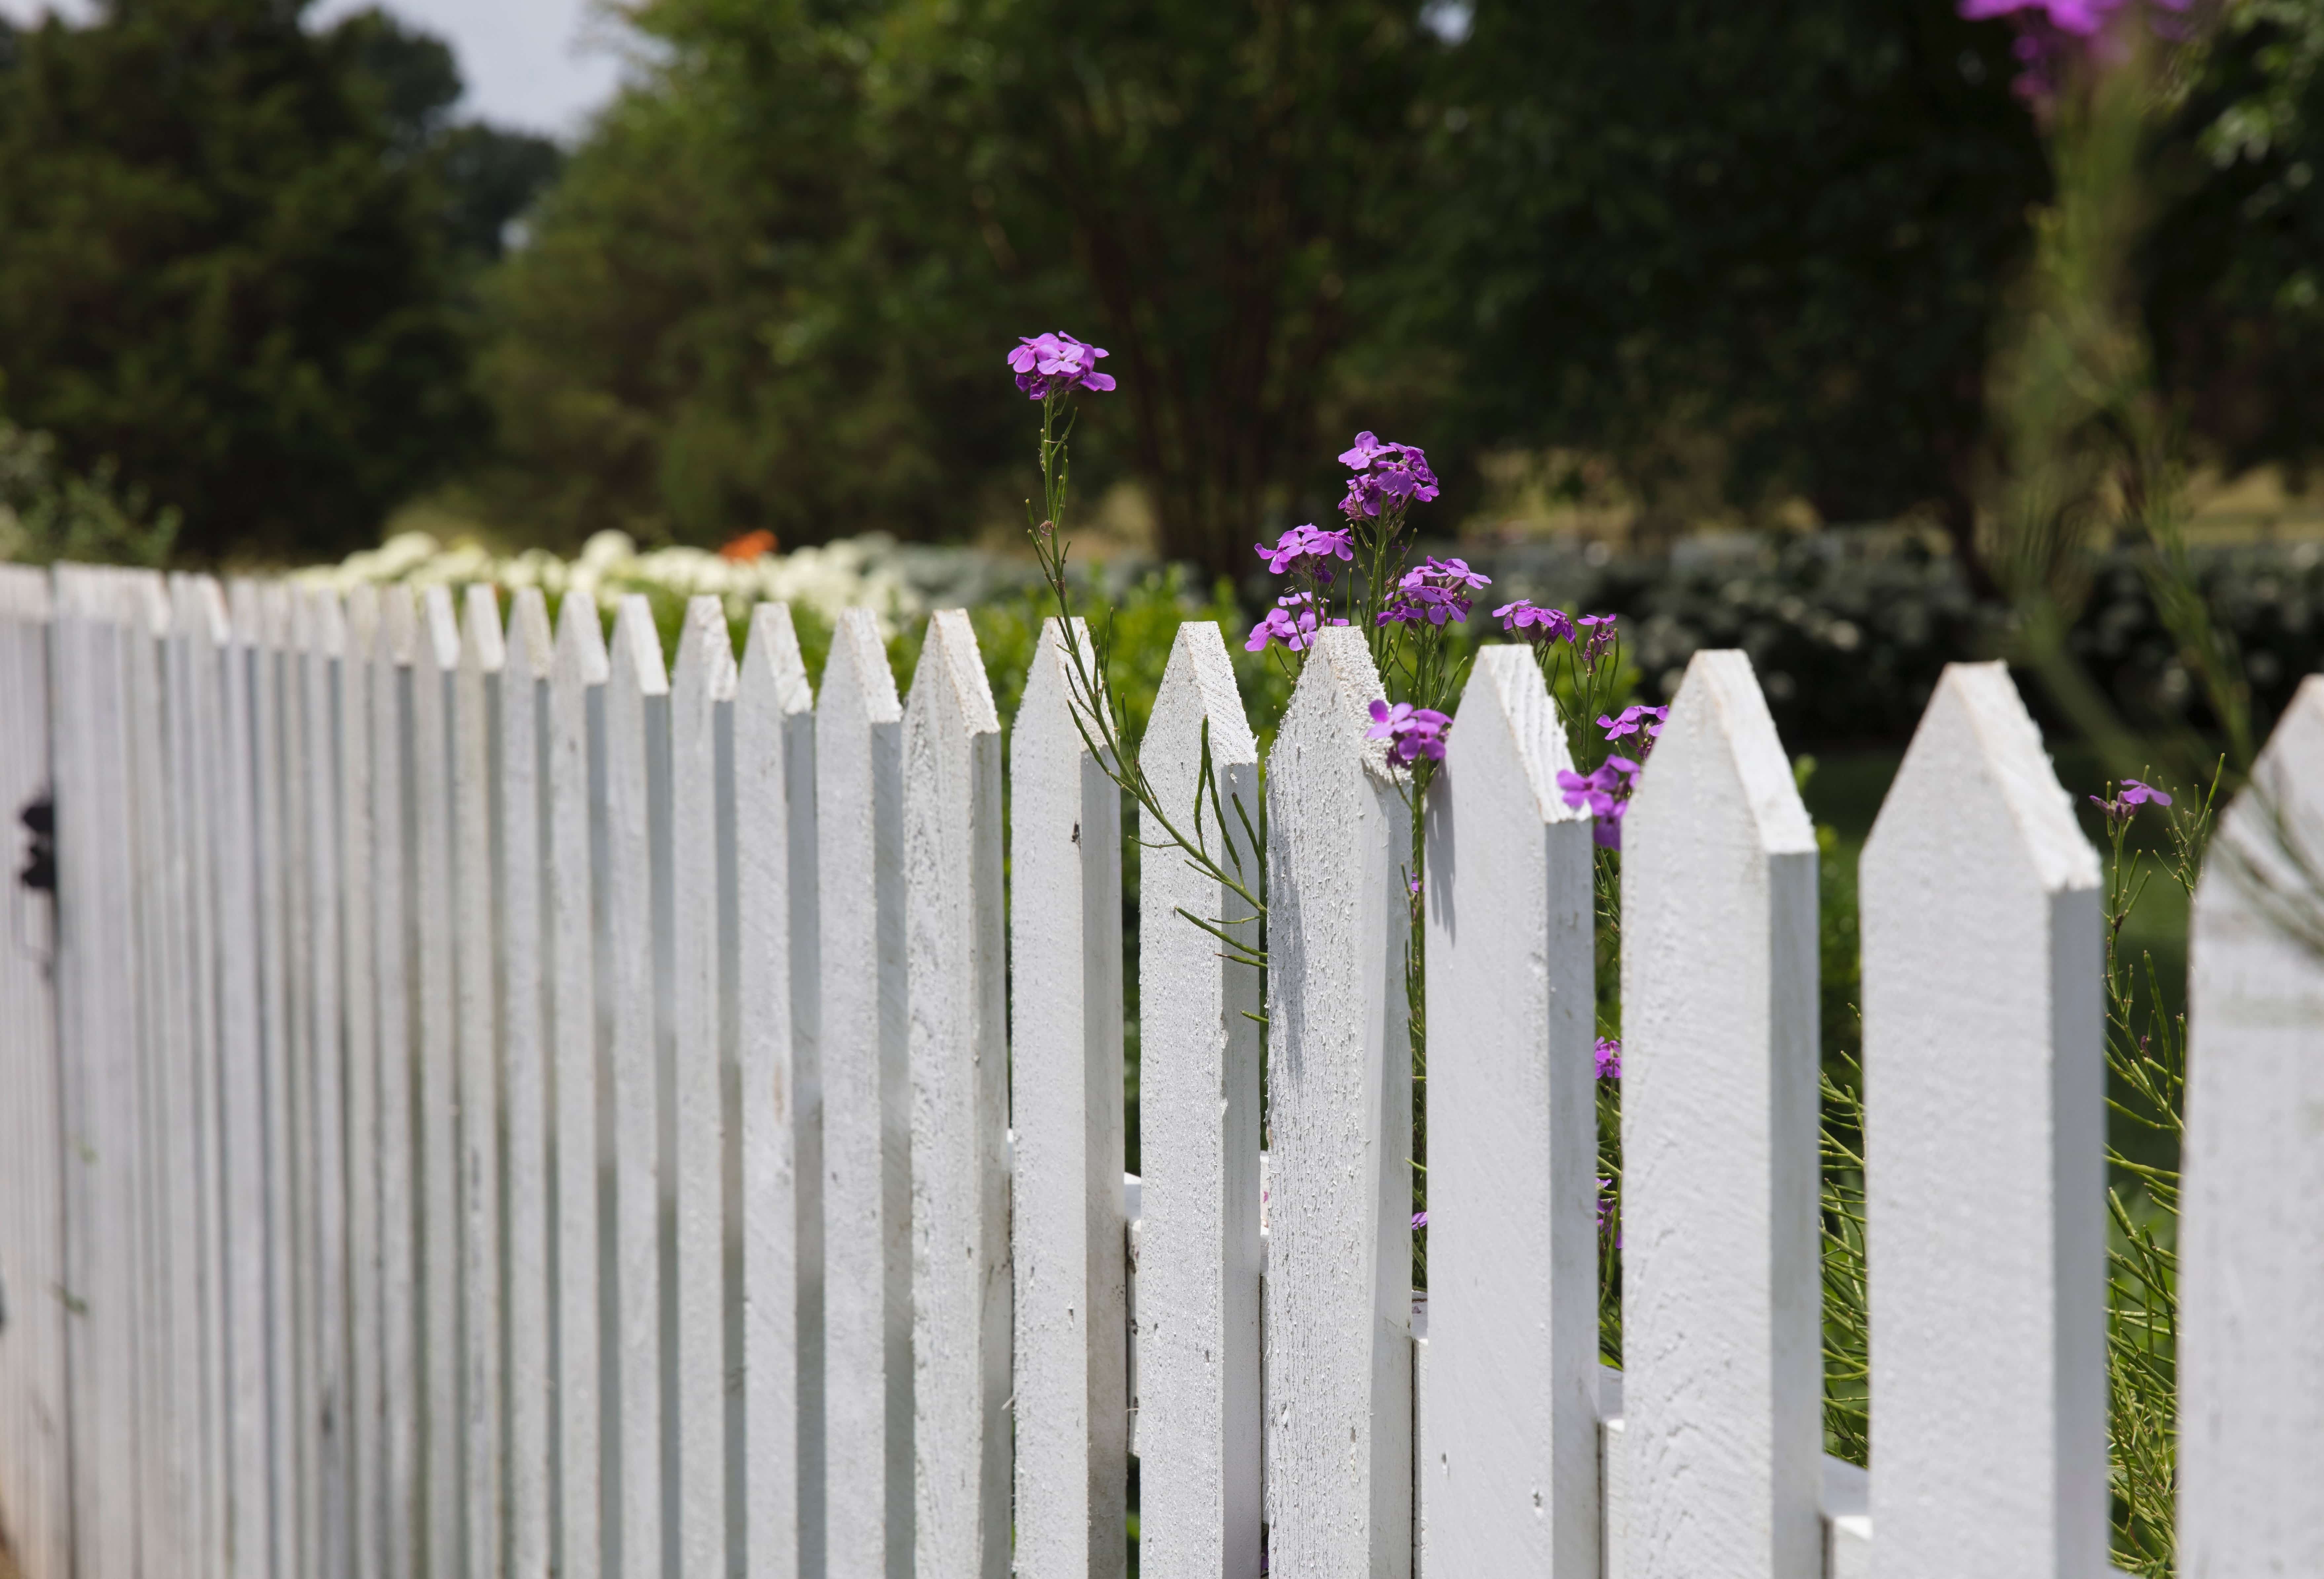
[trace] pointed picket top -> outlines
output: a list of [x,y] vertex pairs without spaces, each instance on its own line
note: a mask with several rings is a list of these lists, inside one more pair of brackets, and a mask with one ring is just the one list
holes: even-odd
[[465,590],[459,638],[459,666],[490,675],[503,671],[506,665],[507,653],[497,598],[492,586],[473,583]]
[[602,684],[610,678],[610,661],[602,620],[595,602],[586,595],[569,592],[561,603],[557,624],[554,668],[558,677],[583,685]]
[[295,651],[298,634],[297,615],[300,601],[290,584],[280,580],[270,579],[260,583],[261,629],[264,645],[276,652]]
[[1867,1150],[1872,1368],[1871,1511],[1882,1574],[1910,1579],[1969,1573],[2098,1573],[2107,1552],[2104,1140],[2099,869],[2004,665],[1948,665],[1878,815],[1860,863]]
[[1411,1564],[1410,1207],[1411,1097],[1404,973],[1408,924],[1409,815],[1383,741],[1368,739],[1370,703],[1384,693],[1362,632],[1339,627],[1318,632],[1270,756],[1268,821],[1271,1168],[1267,1312],[1270,1426],[1267,1479],[1275,1516],[1269,1558],[1283,1572],[1405,1576]]
[[1425,899],[1429,1059],[1429,1321],[1419,1477],[1425,1567],[1434,1574],[1525,1573],[1556,1579],[1595,1579],[1599,1570],[1596,1161],[1591,847],[1589,812],[1564,804],[1556,775],[1572,768],[1564,733],[1531,650],[1494,645],[1478,652],[1428,805]]
[[135,568],[120,571],[119,592],[124,620],[154,638],[165,638],[171,629],[171,608],[165,578],[160,571]]
[[376,627],[374,657],[386,666],[405,666],[415,662],[420,634],[417,600],[408,583],[390,583],[377,587],[379,615]]
[[1013,1083],[1017,1565],[1024,1574],[1091,1579],[1117,1567],[1127,1547],[1126,1225],[1121,1216],[1124,1106],[1120,790],[1090,749],[1074,666],[1090,666],[1093,652],[1085,625],[1045,620],[1010,745]]
[[734,695],[738,672],[730,632],[720,597],[701,594],[688,599],[671,681],[679,705],[686,705],[688,693],[712,702],[731,700]]
[[844,610],[835,629],[824,677],[822,708],[861,716],[872,724],[901,722],[902,706],[875,619],[867,609]]
[[816,702],[788,604],[762,601],[753,608],[737,682],[738,700],[761,696],[771,699],[775,712],[785,718],[811,713]]
[[927,1579],[1004,1579],[1010,1569],[1011,1472],[1007,1028],[1002,898],[1000,722],[967,615],[956,609],[931,615],[903,719],[903,837],[911,1126],[911,1189],[916,1572]]
[[303,655],[312,650],[318,639],[318,632],[309,588],[298,583],[281,583],[281,584],[286,606],[286,646],[290,651]]
[[669,675],[649,600],[642,594],[624,594],[618,606],[608,656],[612,672],[609,677],[641,696],[657,696],[669,694]]
[[1693,656],[1623,821],[1623,1176],[1620,1185],[1629,1502],[1625,1562],[1633,1576],[1674,1579],[1715,1571],[1763,1579],[1814,1571],[1819,1543],[1821,1342],[1813,1291],[1818,1277],[1816,849],[1812,830],[1747,656],[1707,649]]
[[512,671],[536,681],[549,677],[556,661],[556,638],[548,615],[545,597],[537,586],[522,586],[512,591],[508,613],[506,644]]
[[345,650],[347,656],[356,662],[371,662],[374,656],[383,610],[380,590],[374,583],[358,583],[346,592],[345,600]]
[[[1219,943],[1177,913],[1239,924],[1249,908],[1173,849],[1155,847],[1168,837],[1142,809],[1138,831],[1145,848],[1139,889],[1141,1209],[1137,1292],[1136,1409],[1141,1488],[1140,1565],[1156,1576],[1198,1574],[1258,1579],[1262,1556],[1259,1367],[1259,1049],[1258,971],[1228,959]],[[1256,748],[1218,625],[1190,621],[1179,625],[1139,752],[1146,779],[1172,825],[1233,870],[1231,850],[1240,850],[1246,884],[1256,892],[1261,872],[1241,818],[1260,824]],[[1196,802],[1206,727],[1221,818]],[[1232,926],[1256,946],[1256,924]]]
[[2324,1351],[2314,1314],[2324,1299],[2324,675],[2303,680],[2240,793],[2220,818],[2195,896],[2190,923],[2190,1047],[2180,1241],[2178,1475],[2180,1572],[2192,1575],[2324,1572],[2324,1505],[2316,1495],[2314,1464],[2324,1432]]
[[459,667],[461,643],[459,623],[448,587],[439,584],[426,588],[420,598],[415,640],[414,661],[442,673],[450,674]]
[[335,589],[318,586],[308,590],[310,652],[327,659],[343,659],[348,652],[347,615],[340,596]]
[[[232,641],[236,645],[246,647],[257,644],[261,638],[262,616],[260,585],[254,579],[236,576],[226,583],[226,592]],[[64,575],[65,567],[60,567],[59,590],[61,596],[67,584]]]

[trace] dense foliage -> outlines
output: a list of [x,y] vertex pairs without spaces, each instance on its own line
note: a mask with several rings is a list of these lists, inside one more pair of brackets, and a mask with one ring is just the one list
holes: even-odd
[[462,190],[438,158],[459,80],[442,45],[365,13],[319,33],[304,26],[304,0],[112,0],[91,23],[0,33],[0,410],[23,427],[54,435],[64,464],[88,473],[105,467],[182,514],[180,550],[209,560],[232,553],[311,555],[371,540],[386,509],[478,454],[486,416],[468,378],[468,332],[459,304],[464,248],[500,226],[475,201],[492,188],[507,212],[510,163],[540,179],[555,152],[536,140],[498,137],[498,158],[479,155],[475,131],[454,138],[455,151],[492,176]]

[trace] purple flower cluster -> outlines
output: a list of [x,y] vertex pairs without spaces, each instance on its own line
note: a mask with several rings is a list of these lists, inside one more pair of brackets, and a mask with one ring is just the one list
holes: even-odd
[[2093,794],[2088,799],[2101,810],[2110,823],[2128,821],[2139,805],[2149,803],[2168,808],[2173,803],[2169,794],[2133,778],[2121,780],[2118,793],[2111,799]]
[[1504,632],[1535,641],[1574,640],[1574,627],[1572,620],[1563,610],[1537,606],[1528,600],[1521,599],[1493,610],[1493,617],[1502,620]]
[[1441,762],[1445,755],[1444,734],[1452,721],[1446,713],[1406,703],[1391,704],[1378,699],[1369,705],[1373,722],[1365,738],[1389,741],[1389,756],[1407,766],[1423,757]]
[[1290,528],[1275,546],[1254,545],[1255,550],[1266,563],[1271,574],[1305,574],[1326,584],[1333,576],[1333,559],[1351,563],[1354,555],[1352,528],[1322,529],[1311,523]]
[[1609,1193],[1614,1180],[1600,1175],[1596,1180],[1599,1193],[1597,1206],[1598,1228],[1601,1235],[1612,1234],[1615,1249],[1623,1248],[1615,1203]]
[[[1320,619],[1312,593],[1298,592],[1277,599],[1277,605],[1250,631],[1245,649],[1253,652],[1264,651],[1270,640],[1280,640],[1292,653],[1303,652],[1313,644]],[[1346,619],[1333,618],[1319,622],[1329,626],[1346,626]]]
[[[2040,101],[2055,93],[2061,69],[2077,57],[2104,62],[2122,57],[2121,43],[2107,39],[2109,30],[2122,15],[2149,9],[2179,16],[2190,10],[2193,0],[1960,0],[1959,14],[1969,21],[2008,17],[2020,32],[2013,50],[2022,68],[2014,86],[2021,96]],[[2176,40],[2185,28],[2159,15],[2152,19],[2156,36]]]
[[1404,575],[1393,598],[1376,620],[1379,625],[1424,621],[1440,627],[1450,621],[1465,621],[1472,603],[1467,593],[1490,584],[1489,578],[1471,570],[1462,558],[1442,559],[1433,556]]
[[1600,846],[1618,850],[1621,848],[1620,827],[1642,764],[1619,755],[1610,755],[1588,776],[1563,769],[1557,777],[1563,799],[1569,807],[1590,809],[1594,819],[1593,838]]
[[1428,502],[1439,496],[1438,482],[1420,447],[1379,441],[1371,431],[1359,432],[1352,446],[1337,458],[1353,472],[1340,509],[1351,521],[1399,510],[1412,501]]
[[1034,400],[1043,400],[1078,387],[1100,393],[1114,390],[1115,379],[1094,369],[1097,360],[1110,355],[1108,352],[1063,333],[1049,333],[1032,337],[1020,337],[1020,344],[1008,354],[1008,363],[1015,374],[1016,386]]
[[1638,736],[1638,755],[1642,761],[1651,751],[1667,720],[1669,710],[1667,706],[1650,706],[1633,704],[1627,707],[1618,715],[1600,715],[1595,722],[1606,731],[1604,739],[1610,742],[1634,735]]
[[1618,1039],[1597,1038],[1595,1048],[1595,1073],[1598,1079],[1619,1079],[1621,1076],[1621,1043]]

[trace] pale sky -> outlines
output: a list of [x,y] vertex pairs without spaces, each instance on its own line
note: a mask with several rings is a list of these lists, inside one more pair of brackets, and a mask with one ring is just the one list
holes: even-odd
[[[588,0],[388,0],[380,8],[450,41],[468,91],[458,113],[522,129],[549,133],[569,141],[577,133],[587,115],[612,97],[622,70],[617,28]],[[84,18],[94,9],[88,0],[0,0],[0,14],[21,23],[51,8],[69,18]],[[374,0],[320,0],[309,14],[312,23],[321,26],[372,4]]]

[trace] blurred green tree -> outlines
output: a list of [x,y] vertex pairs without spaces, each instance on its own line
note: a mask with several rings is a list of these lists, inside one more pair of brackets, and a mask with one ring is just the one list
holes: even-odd
[[110,0],[86,27],[50,19],[0,41],[0,399],[14,421],[55,436],[60,462],[75,472],[100,472],[181,513],[179,549],[194,557],[328,555],[371,538],[390,507],[475,454],[489,427],[469,381],[460,301],[463,242],[482,259],[497,248],[434,153],[442,115],[459,87],[442,47],[369,14],[318,34],[304,28],[305,0]]

